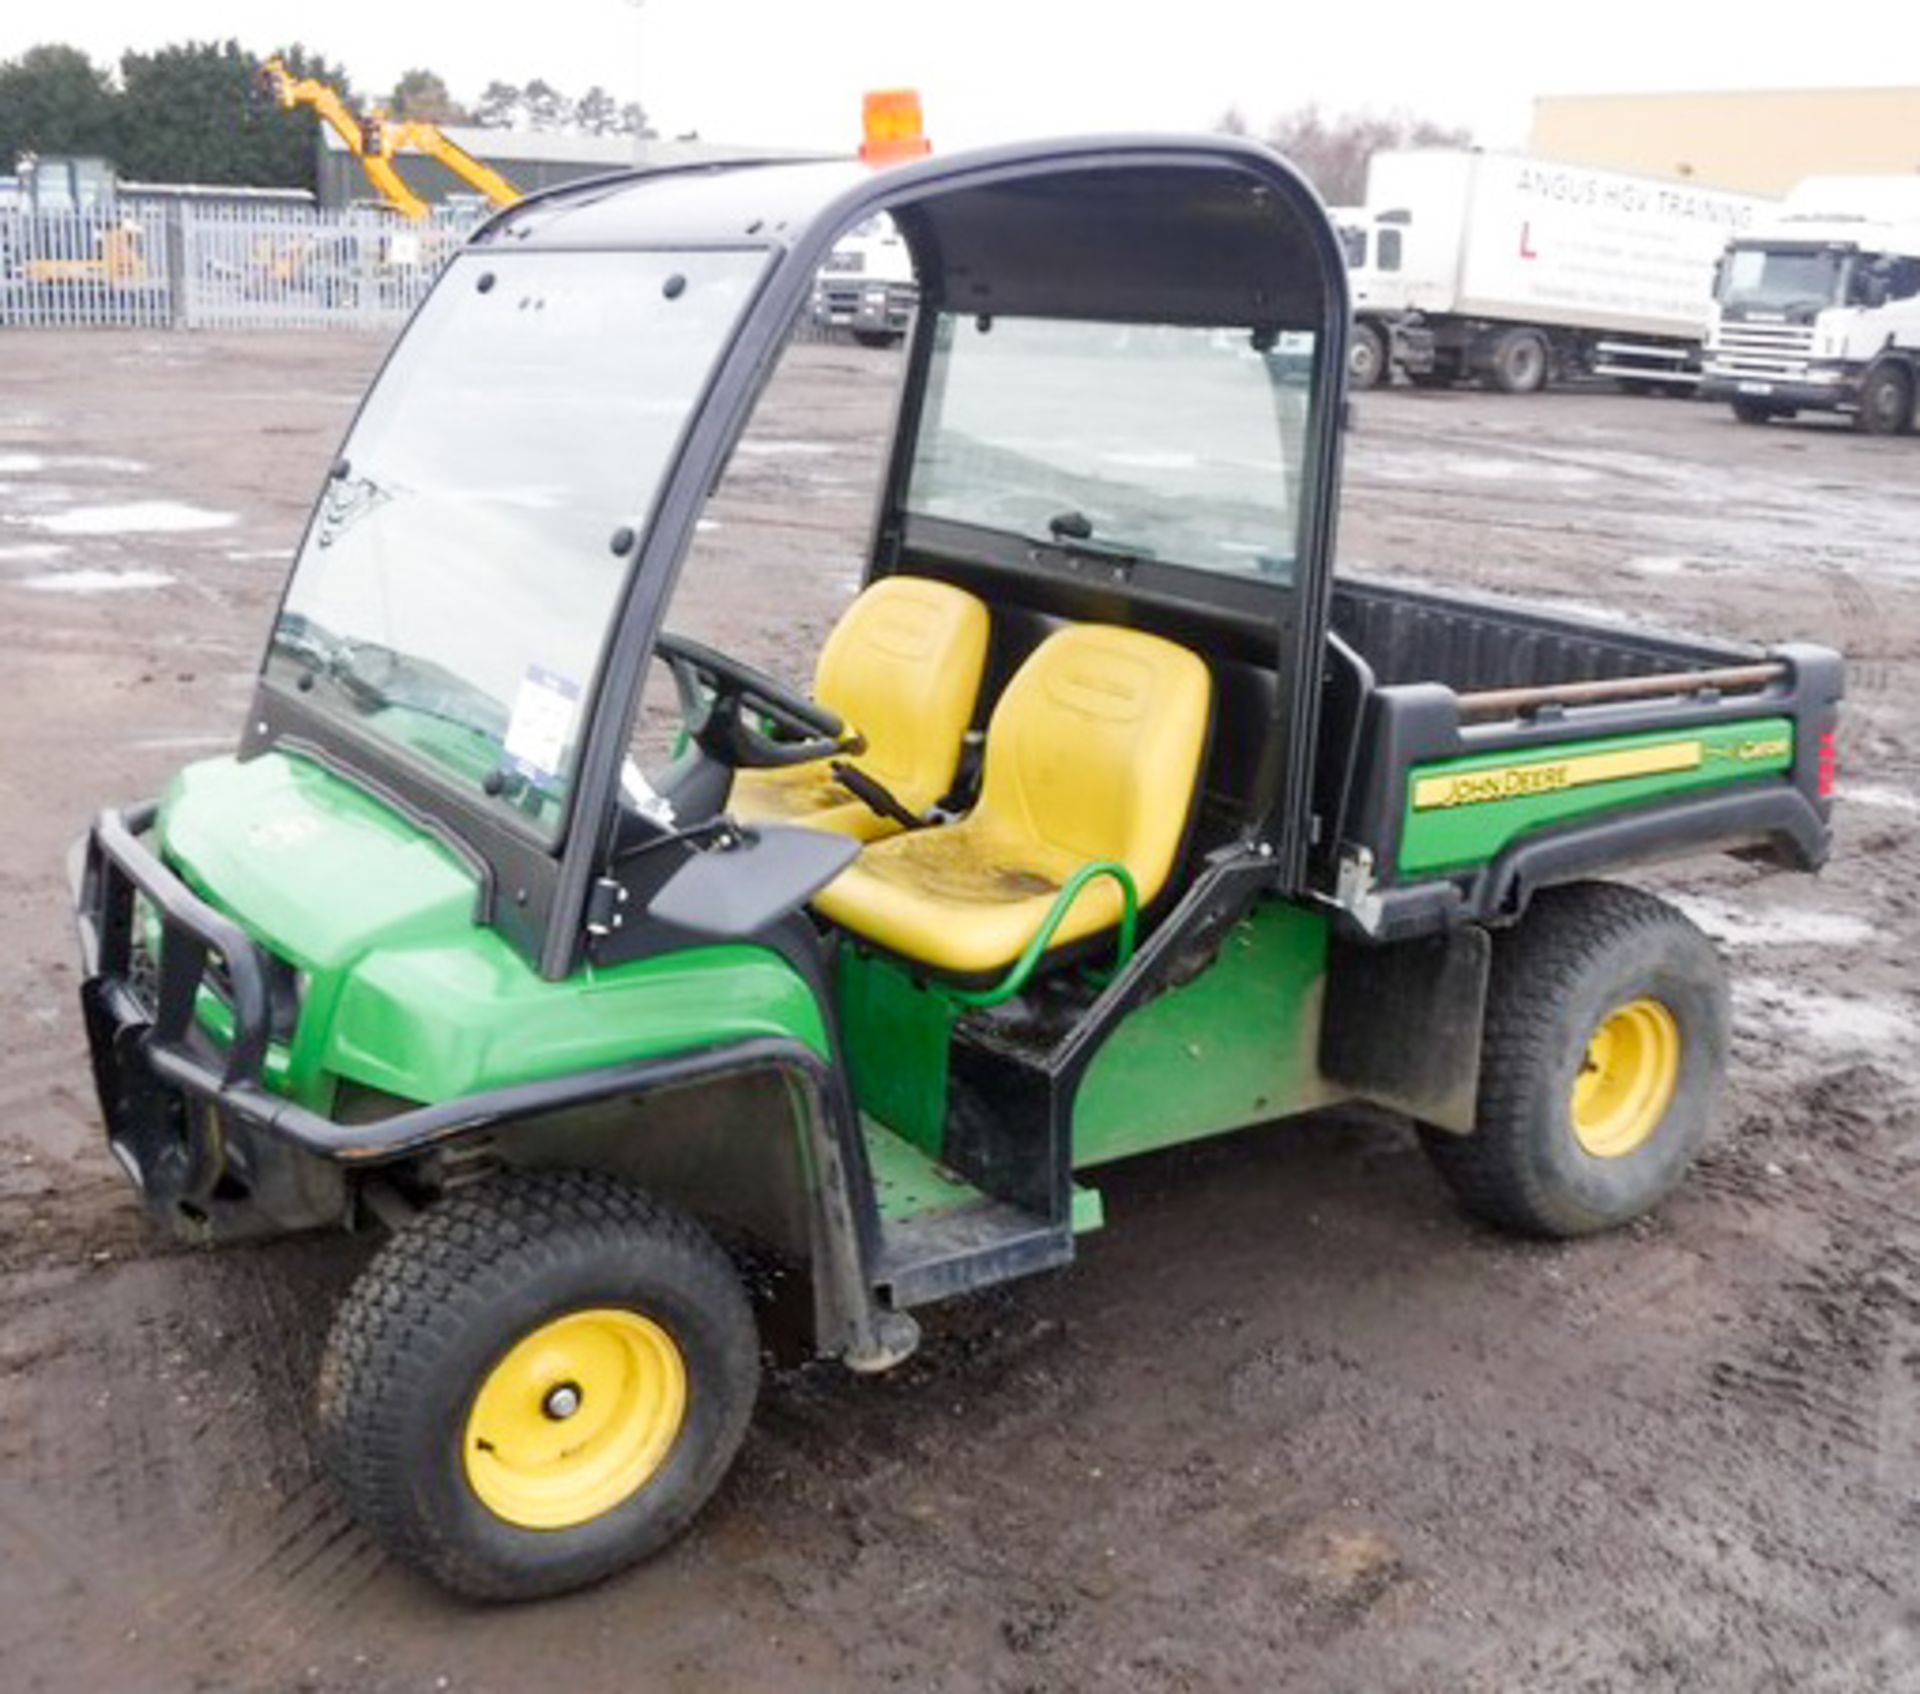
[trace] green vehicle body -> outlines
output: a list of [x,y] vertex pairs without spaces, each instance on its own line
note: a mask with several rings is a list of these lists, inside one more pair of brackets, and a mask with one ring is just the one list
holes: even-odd
[[[1495,712],[1471,674],[1392,676],[1341,619],[1499,624],[1499,608],[1378,596],[1331,576],[1336,389],[1321,391],[1299,614],[1276,620],[1271,640],[1304,642],[1297,708],[1283,722],[1293,773],[1263,826],[1216,845],[1143,926],[1138,948],[1075,966],[1072,1015],[1002,1038],[1022,981],[987,995],[847,941],[812,959],[797,910],[752,936],[674,936],[617,957],[645,920],[622,930],[591,902],[649,897],[555,848],[531,892],[462,842],[469,808],[356,768],[354,748],[323,742],[291,692],[264,680],[240,754],[182,770],[149,818],[103,819],[79,868],[97,1079],[117,1147],[156,1212],[199,1239],[363,1221],[427,1204],[466,1168],[569,1162],[613,1167],[789,1253],[812,1269],[817,1346],[861,1368],[883,1368],[912,1350],[910,1306],[1066,1261],[1075,1235],[1102,1222],[1095,1172],[1114,1161],[1352,1099],[1378,1100],[1447,1130],[1470,1131],[1489,929],[1521,919],[1534,889],[1684,850],[1733,848],[1808,867],[1825,855],[1838,659],[1810,646],[1754,653],[1651,643],[1552,622],[1580,665]],[[714,378],[633,568],[676,556],[835,230],[941,179],[937,162],[826,202],[788,243]],[[1353,1013],[1379,996],[1435,995],[1461,989],[1423,1037],[1423,1063],[1408,1071],[1403,1031]],[[1318,368],[1343,371],[1346,310],[1337,247],[1302,211],[1325,276]],[[141,950],[192,1004],[191,1031],[133,993],[127,959]],[[477,781],[488,761],[429,723],[407,729]],[[1191,156],[1269,173],[1259,150],[1208,142]],[[1033,170],[1078,168],[1099,149],[1032,158]],[[646,624],[632,622],[630,666],[646,662]],[[1160,168],[1162,144],[1139,142],[1140,169]],[[130,898],[138,946],[115,929]],[[236,956],[265,960],[250,987]],[[922,398],[910,374],[902,416]]]
[[[475,924],[473,875],[439,842],[338,776],[296,758],[274,754],[246,763],[217,759],[181,771],[163,800],[156,828],[167,857],[185,881],[304,978],[301,1013],[289,1042],[269,1044],[264,1073],[270,1085],[315,1112],[332,1114],[343,1086],[414,1104],[437,1104],[489,1090],[728,1041],[781,1035],[828,1057],[826,1031],[813,993],[781,959],[761,947],[730,945],[689,949],[555,983],[542,979],[490,928]],[[231,1037],[231,1009],[205,987],[198,1006],[209,1035],[223,1044]]]

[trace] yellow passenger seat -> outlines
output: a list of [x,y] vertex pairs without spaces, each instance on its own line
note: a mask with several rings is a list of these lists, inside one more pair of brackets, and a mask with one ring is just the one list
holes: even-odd
[[[1174,869],[1200,778],[1212,705],[1211,674],[1195,653],[1154,635],[1112,626],[1081,624],[1057,630],[1036,648],[1003,691],[988,726],[982,794],[975,809],[958,822],[873,843],[814,902],[826,917],[897,955],[959,977],[980,978],[1010,966],[1039,931],[1063,882],[1089,861],[1118,861],[1130,873],[1143,906],[1155,899]],[[1053,935],[1051,947],[1094,935],[1119,923],[1124,900],[1112,878],[1089,881]]]
[[[922,813],[953,787],[963,742],[975,710],[987,653],[990,619],[983,602],[960,588],[925,578],[895,575],[872,582],[844,613],[821,651],[816,668],[813,695],[865,738],[865,750],[847,761],[885,786],[910,812]],[[896,832],[902,826],[877,814],[835,779],[827,759],[790,767],[742,770],[735,775],[729,807],[743,821],[804,824],[871,840]]]

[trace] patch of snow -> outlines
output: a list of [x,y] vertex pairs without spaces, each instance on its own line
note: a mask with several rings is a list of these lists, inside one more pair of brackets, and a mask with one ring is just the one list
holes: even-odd
[[1899,811],[1911,814],[1920,814],[1920,796],[1900,789],[1876,784],[1852,784],[1844,781],[1839,784],[1838,797],[1842,803]]
[[110,455],[50,455],[37,452],[13,451],[0,451],[0,475],[34,475],[50,469],[79,469],[132,475],[143,474],[150,468],[142,461]]
[[1682,895],[1674,897],[1674,903],[1711,935],[1728,945],[1753,947],[1809,945],[1840,947],[1857,946],[1871,942],[1878,932],[1875,926],[1856,916],[1840,912],[1740,905],[1715,899]]
[[39,563],[50,562],[67,554],[71,549],[65,545],[54,543],[21,543],[0,545],[0,562]]
[[231,746],[237,738],[232,731],[222,732],[187,732],[140,737],[131,744],[141,750],[190,751],[200,749]]
[[177,502],[157,500],[75,508],[31,519],[36,526],[57,534],[92,535],[204,531],[229,527],[238,522],[238,515]]
[[41,574],[23,579],[21,585],[31,590],[85,595],[136,590],[156,589],[170,584],[176,579],[167,573],[150,570],[115,571],[100,569],[79,569]]
[[1913,1016],[1900,1002],[1885,998],[1851,998],[1808,990],[1802,984],[1775,977],[1760,976],[1736,980],[1733,991],[1737,1012],[1771,1025],[1790,1029],[1801,1041],[1808,1036],[1829,1048],[1857,1052],[1905,1051],[1911,1040]]

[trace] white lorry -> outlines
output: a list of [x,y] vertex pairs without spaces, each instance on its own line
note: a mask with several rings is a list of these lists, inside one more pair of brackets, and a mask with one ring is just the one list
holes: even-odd
[[1356,324],[1351,375],[1356,387],[1398,368],[1420,386],[1447,386],[1469,377],[1506,392],[1536,391],[1556,375],[1607,375],[1632,391],[1690,390],[1696,385],[1716,262],[1728,241],[1763,217],[1772,203],[1758,197],[1504,153],[1439,149],[1378,152],[1369,167],[1364,243],[1349,237]]
[[850,330],[856,340],[867,346],[888,346],[900,343],[911,323],[919,295],[907,245],[890,218],[881,214],[862,223],[835,245],[815,279],[812,313],[816,326]]
[[1920,177],[1810,177],[1791,193],[1779,214],[1730,243],[1720,267],[1709,324],[1703,393],[1730,402],[1737,418],[1753,424],[1811,409],[1851,414],[1857,427],[1874,434],[1900,434],[1914,428],[1920,380]]

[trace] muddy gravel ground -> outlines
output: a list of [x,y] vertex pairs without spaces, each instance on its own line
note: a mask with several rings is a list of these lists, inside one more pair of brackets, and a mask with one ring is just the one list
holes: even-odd
[[[101,1147],[83,1061],[61,858],[94,807],[152,794],[173,766],[231,744],[265,624],[310,497],[381,347],[371,339],[10,334],[0,348],[0,1302],[0,1684],[9,1689],[726,1689],[1870,1690],[1920,1688],[1920,1102],[1912,1062],[1920,983],[1920,443],[1868,441],[1826,424],[1749,429],[1706,406],[1603,395],[1368,394],[1359,404],[1341,536],[1350,567],[1578,605],[1596,615],[1749,639],[1814,637],[1851,656],[1839,851],[1818,880],[1704,858],[1648,874],[1721,940],[1738,974],[1734,1070],[1718,1141],[1685,1191],[1642,1226],[1575,1246],[1514,1243],[1462,1220],[1399,1122],[1347,1113],[1124,1165],[1104,1180],[1109,1222],[1070,1271],[930,1313],[924,1351],[887,1380],[792,1366],[773,1373],[740,1466],[691,1535],[652,1566],[560,1603],[488,1612],[454,1603],[380,1554],[350,1523],[308,1453],[309,1380],[331,1301],[367,1249],[344,1239],[197,1254],[150,1236]],[[778,571],[776,660],[796,672],[857,573],[872,464],[896,365],[887,354],[800,349],[703,537],[724,624]]]

